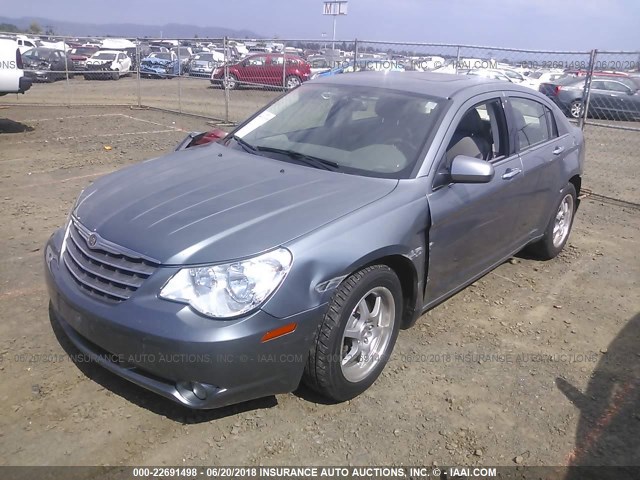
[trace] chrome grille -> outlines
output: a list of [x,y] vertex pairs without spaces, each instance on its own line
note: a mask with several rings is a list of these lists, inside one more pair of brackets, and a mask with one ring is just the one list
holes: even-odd
[[64,263],[77,284],[90,294],[112,302],[120,302],[129,298],[157,268],[158,263],[121,247],[104,241],[95,248],[90,248],[87,240],[92,233],[74,219],[69,227],[68,237],[64,254]]

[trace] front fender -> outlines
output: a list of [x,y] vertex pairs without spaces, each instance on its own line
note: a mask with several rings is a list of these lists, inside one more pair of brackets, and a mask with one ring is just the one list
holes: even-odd
[[409,261],[414,268],[416,281],[420,286],[425,276],[426,256],[426,231],[429,216],[427,196],[423,194],[423,179],[400,180],[398,187],[389,195],[329,224],[290,242],[286,246],[294,254],[293,266],[282,286],[264,305],[263,309],[272,315],[281,318],[316,307],[329,301],[335,290],[346,277],[365,266],[387,258],[400,257]]

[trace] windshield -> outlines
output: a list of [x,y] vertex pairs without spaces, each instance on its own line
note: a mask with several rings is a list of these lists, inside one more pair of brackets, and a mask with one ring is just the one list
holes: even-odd
[[90,56],[97,51],[96,50],[95,48],[85,47],[77,47],[79,48],[74,48],[71,53],[77,55],[81,55]]
[[35,60],[46,60],[50,58],[53,54],[53,50],[40,48],[35,48],[26,51],[22,56],[26,59]]
[[243,141],[228,144],[246,150],[250,147],[256,149],[256,153],[287,161],[295,161],[301,154],[333,164],[339,172],[390,178],[408,178],[417,162],[418,156],[435,124],[444,101],[430,97],[376,88],[338,85],[309,84],[298,88],[277,101],[233,133]]
[[111,60],[111,61],[115,60],[115,54],[110,53],[106,53],[102,52],[103,53],[99,53],[95,54],[92,58],[96,59],[105,60]]
[[171,53],[163,52],[158,52],[156,53],[152,53],[150,56],[150,57],[159,59],[164,60],[170,60],[173,58],[172,57]]
[[212,62],[213,60],[213,55],[211,54],[200,54],[195,56],[195,60],[197,61],[201,61]]

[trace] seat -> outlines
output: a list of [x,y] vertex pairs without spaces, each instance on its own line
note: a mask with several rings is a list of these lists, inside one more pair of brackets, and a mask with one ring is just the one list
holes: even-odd
[[492,142],[488,139],[488,135],[480,115],[476,109],[471,109],[461,120],[449,144],[446,155],[448,163],[458,155],[463,155],[477,158],[485,160],[490,160],[492,155]]

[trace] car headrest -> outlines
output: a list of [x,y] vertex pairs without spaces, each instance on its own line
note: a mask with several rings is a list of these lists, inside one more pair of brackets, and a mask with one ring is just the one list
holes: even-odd
[[478,133],[483,131],[483,124],[480,116],[475,108],[468,111],[462,119],[457,129],[465,132]]
[[383,98],[378,99],[375,106],[375,111],[378,117],[387,120],[397,120],[402,117],[402,113],[406,104],[406,103],[397,99],[391,98]]

